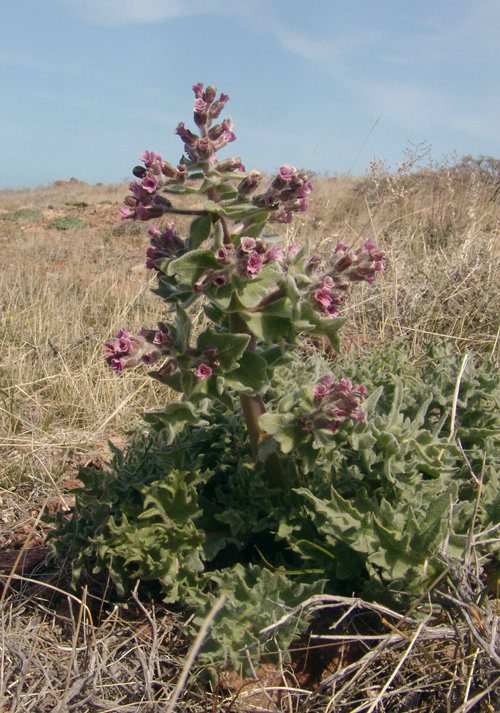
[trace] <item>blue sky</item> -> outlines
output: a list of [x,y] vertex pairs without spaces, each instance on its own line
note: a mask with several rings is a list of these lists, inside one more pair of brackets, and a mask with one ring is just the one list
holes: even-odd
[[382,157],[390,166],[400,162],[409,143],[428,142],[435,160],[454,153],[500,157],[500,0],[271,0],[18,0],[4,5],[0,27],[0,188],[34,187],[72,176],[90,182],[117,182],[129,176],[143,149],[155,150],[174,163],[179,160],[183,146],[173,130],[180,120],[192,127],[192,83],[214,84],[231,97],[224,115],[232,116],[238,141],[226,148],[219,158],[240,155],[247,167],[270,171],[285,163],[332,175],[365,172],[372,157]]

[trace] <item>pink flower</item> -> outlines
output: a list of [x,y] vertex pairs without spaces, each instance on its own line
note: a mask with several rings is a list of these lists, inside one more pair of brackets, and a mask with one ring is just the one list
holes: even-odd
[[153,343],[161,345],[162,344],[167,344],[171,345],[172,341],[170,337],[164,332],[160,331],[156,331],[154,336],[153,339]]
[[147,220],[148,216],[148,211],[145,206],[141,203],[138,203],[137,207],[136,208],[136,215],[139,220]]
[[200,82],[192,86],[196,98],[201,98],[203,95],[203,83]]
[[358,385],[357,389],[356,387],[356,392],[360,394],[362,396],[366,396],[368,392],[367,388],[363,385]]
[[269,261],[273,260],[280,261],[283,259],[283,250],[278,246],[272,246],[267,252],[265,256],[266,260]]
[[201,114],[206,110],[207,104],[201,97],[199,97],[195,99],[193,107],[194,112]]
[[204,363],[200,363],[198,367],[196,372],[196,376],[201,380],[203,380],[211,376],[212,375],[212,371],[211,367]]
[[121,328],[117,334],[115,335],[115,339],[120,339],[124,337],[127,338],[129,338],[133,335],[124,328]]
[[339,311],[335,305],[331,304],[326,307],[326,312],[329,317],[333,318],[339,315]]
[[316,398],[321,399],[325,396],[327,392],[327,388],[326,387],[323,383],[318,383],[314,388],[314,394]]
[[127,337],[122,337],[115,341],[115,354],[125,354],[129,351],[131,346],[131,340]]
[[117,372],[121,372],[124,368],[124,360],[120,358],[111,358],[109,363],[113,371]]
[[286,165],[281,166],[278,171],[278,174],[281,179],[285,181],[289,181],[295,174],[296,170],[293,166],[285,164]]
[[142,182],[142,186],[145,191],[152,193],[156,190],[158,181],[155,175],[146,175]]
[[228,278],[225,272],[221,271],[216,273],[215,272],[213,279],[213,284],[218,287],[222,286],[226,284],[228,280]]
[[145,191],[142,185],[137,182],[131,182],[129,185],[129,189],[139,201],[140,200],[145,196]]
[[291,244],[288,250],[289,255],[295,255],[299,252],[300,248],[297,244]]
[[257,252],[253,252],[248,259],[246,268],[248,273],[253,276],[258,274],[263,262],[261,256]]
[[216,250],[215,254],[216,260],[221,263],[226,263],[227,261],[228,256],[228,252],[226,248],[222,247]]
[[160,155],[153,151],[145,151],[139,156],[146,166],[149,167],[155,163],[163,163],[163,159]]
[[250,253],[254,250],[255,246],[256,243],[254,238],[246,236],[242,236],[240,240],[240,246],[242,251]]
[[352,391],[353,387],[353,385],[351,381],[347,379],[343,378],[344,379],[341,379],[338,385],[340,389],[348,392]]
[[127,208],[123,207],[120,210],[121,219],[124,220],[131,218],[134,216],[134,212]]
[[348,247],[343,242],[339,240],[337,243],[335,250],[335,253],[342,252],[344,252],[348,250]]
[[316,291],[314,295],[316,301],[325,307],[329,307],[332,301],[330,289],[324,287]]

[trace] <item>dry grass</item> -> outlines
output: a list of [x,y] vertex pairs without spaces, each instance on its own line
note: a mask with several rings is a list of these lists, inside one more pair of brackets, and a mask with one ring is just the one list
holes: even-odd
[[[170,395],[135,370],[116,376],[104,365],[102,344],[123,325],[133,330],[157,324],[159,302],[147,289],[153,278],[144,267],[147,225],[120,224],[117,212],[127,186],[92,186],[75,181],[29,191],[0,191],[0,545],[2,581],[14,573],[2,601],[0,638],[2,679],[0,685],[5,711],[165,711],[187,653],[181,618],[142,602],[138,594],[120,609],[106,602],[106,590],[69,594],[64,568],[39,565],[32,572],[36,547],[42,548],[45,529],[38,516],[43,508],[72,502],[65,486],[80,462],[106,457],[106,440],[123,437],[123,429],[139,421],[140,412],[159,406]],[[388,271],[376,287],[354,293],[347,307],[349,331],[355,341],[406,339],[410,350],[417,350],[430,335],[444,335],[459,347],[497,356],[500,306],[500,205],[497,179],[474,170],[447,168],[389,175],[376,166],[371,176],[360,178],[317,179],[310,211],[287,232],[290,241],[307,237],[323,255],[340,239],[350,245],[371,236],[389,252]],[[352,609],[345,627],[327,641],[309,641],[305,650],[313,661],[316,645],[324,651],[328,665],[317,663],[318,678],[307,679],[297,668],[270,668],[273,681],[257,670],[257,683],[222,679],[212,692],[183,691],[180,710],[399,711],[462,713],[474,710],[492,713],[496,704],[492,684],[499,681],[498,617],[486,599],[479,608],[471,592],[457,591],[456,601],[444,600],[435,590],[400,627],[386,611],[387,629],[378,641],[353,639],[358,622]],[[88,223],[85,229],[63,231],[48,227],[55,217],[74,216]],[[462,581],[476,577],[471,564]],[[25,208],[40,212],[19,214]]]

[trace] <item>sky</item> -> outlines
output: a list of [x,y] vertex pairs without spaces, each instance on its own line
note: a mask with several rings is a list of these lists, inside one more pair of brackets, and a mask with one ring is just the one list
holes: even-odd
[[192,128],[193,83],[212,84],[231,97],[223,115],[232,117],[238,140],[224,149],[218,159],[240,155],[246,167],[271,172],[284,163],[330,176],[365,173],[374,157],[393,167],[404,161],[406,150],[423,143],[436,163],[464,155],[500,157],[500,0],[171,0],[19,0],[3,3],[0,27],[0,188],[32,188],[72,177],[91,183],[116,183],[132,177],[131,170],[143,150],[155,150],[172,163],[179,162],[183,144],[173,132],[179,120]]

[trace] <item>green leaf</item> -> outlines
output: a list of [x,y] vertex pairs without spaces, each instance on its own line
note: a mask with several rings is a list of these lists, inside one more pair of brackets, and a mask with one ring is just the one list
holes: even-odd
[[207,270],[213,269],[217,269],[219,266],[214,254],[209,250],[205,249],[198,249],[187,253],[169,263],[167,270],[167,275],[176,275],[181,281],[191,285],[198,281]]
[[219,184],[216,188],[219,200],[228,200],[236,198],[238,195],[238,191],[236,187],[229,183],[224,182]]
[[244,235],[250,237],[256,238],[260,238],[267,224],[268,213],[266,213],[264,218],[261,220],[259,215],[253,217],[253,221],[249,224],[245,225],[244,230]]
[[200,190],[199,187],[196,187],[184,184],[169,184],[163,188],[163,192],[182,195],[183,194],[190,194],[199,193]]
[[181,379],[181,372],[177,371],[172,374],[164,376],[158,376],[158,372],[151,371],[153,372],[148,372],[152,377],[176,391],[182,393],[184,391]]
[[208,304],[203,305],[203,310],[206,316],[213,322],[221,326],[223,325],[226,316],[223,311],[213,304]]
[[203,206],[205,210],[211,213],[224,218],[227,214],[225,208],[216,202],[211,200],[209,200],[204,202]]
[[252,279],[245,280],[241,280],[240,284],[236,287],[236,291],[238,299],[244,309],[253,309],[257,307],[264,297],[266,297],[277,285],[282,275],[282,270],[277,261],[269,261],[261,270],[258,276]]
[[251,332],[266,343],[274,343],[284,338],[288,343],[293,343],[296,337],[293,320],[290,316],[283,316],[265,311],[260,312],[240,312],[242,318],[248,326]]
[[174,439],[184,428],[187,424],[194,425],[199,425],[204,422],[206,423],[201,416],[200,410],[188,401],[172,402],[164,406],[161,410],[144,414],[143,418],[148,422],[153,424],[157,430],[165,430],[168,435],[167,443],[170,445]]
[[179,352],[183,353],[188,348],[192,327],[191,320],[187,313],[179,306],[176,307],[176,331],[175,342]]
[[264,394],[269,385],[269,379],[267,371],[267,362],[260,356],[254,352],[246,350],[239,360],[239,367],[228,372],[225,377],[227,386],[238,391],[259,394]]
[[209,237],[212,225],[211,215],[196,216],[191,223],[189,231],[188,244],[189,250],[195,250]]
[[[346,318],[330,318],[326,319],[322,318],[309,301],[300,303],[300,318],[304,323],[303,331],[316,336],[325,336],[329,341],[332,347],[335,351],[339,351],[340,347],[338,332],[346,321]],[[307,322],[310,326],[306,326]]]
[[210,328],[208,328],[198,336],[197,349],[203,352],[206,348],[216,348],[216,353],[215,357],[220,363],[224,370],[229,370],[236,364],[246,348],[250,339],[250,335],[242,334],[234,334],[227,332],[216,332]]

